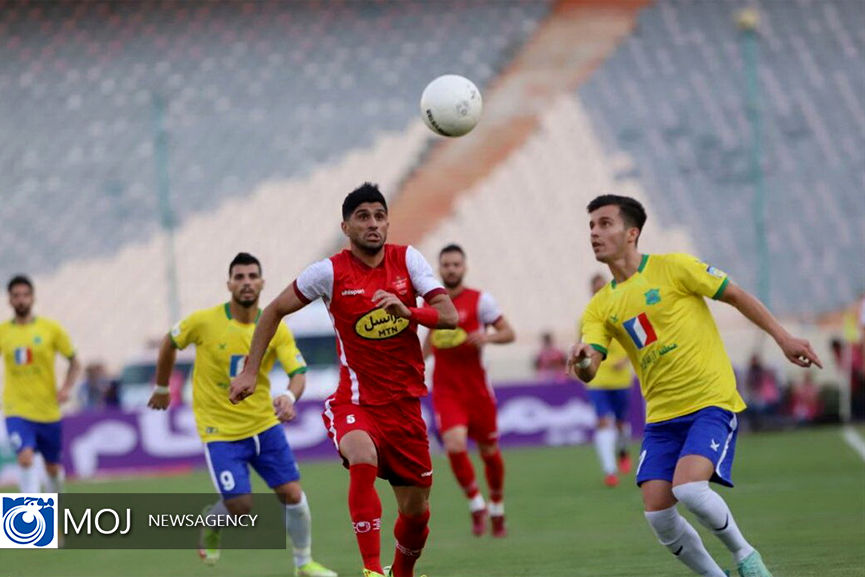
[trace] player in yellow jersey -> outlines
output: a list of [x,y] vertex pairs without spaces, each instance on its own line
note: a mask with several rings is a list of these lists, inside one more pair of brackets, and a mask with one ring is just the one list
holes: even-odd
[[[207,514],[234,515],[248,514],[252,507],[251,485],[248,467],[252,466],[285,506],[286,529],[293,542],[295,575],[299,577],[336,577],[336,573],[315,562],[311,555],[311,519],[309,505],[299,482],[300,473],[279,421],[289,421],[295,417],[294,403],[302,395],[305,385],[306,364],[287,326],[281,323],[267,350],[258,375],[259,388],[241,405],[232,405],[227,397],[230,380],[243,369],[260,311],[257,303],[264,284],[259,261],[249,253],[239,253],[230,263],[227,287],[232,296],[229,302],[195,312],[177,324],[163,340],[157,363],[156,386],[149,402],[150,408],[165,410],[170,401],[167,383],[175,362],[176,351],[194,343],[196,351],[193,373],[193,408],[200,437],[205,444],[205,454],[212,479],[223,498],[207,510]],[[213,564],[219,559],[219,531],[205,528],[199,553],[206,563]],[[290,377],[288,389],[272,400],[268,375],[277,359]]]
[[[69,398],[72,388],[80,372],[80,364],[76,357],[74,348],[66,331],[54,320],[35,316],[32,312],[34,301],[34,290],[31,279],[19,274],[9,281],[7,287],[10,304],[14,311],[13,319],[0,324],[0,352],[3,356],[5,368],[3,394],[3,407],[8,435],[17,455],[19,470],[19,488],[22,493],[40,492],[40,475],[33,465],[35,451],[42,455],[45,464],[47,492],[61,492],[63,485],[63,471],[61,463],[61,420],[60,405]],[[57,390],[54,367],[56,353],[68,358],[69,364],[61,389]]]
[[[616,454],[618,452],[618,473],[627,474],[631,469],[631,462],[628,450],[630,428],[627,418],[630,392],[633,376],[629,359],[623,347],[613,340],[608,347],[606,358],[599,366],[594,379],[586,385],[589,398],[595,410],[598,419],[594,436],[594,443],[604,475],[604,483],[611,488],[617,486],[619,481],[617,473]],[[595,274],[591,280],[592,293],[597,294],[608,283],[602,274]]]
[[807,341],[790,335],[757,298],[730,282],[725,273],[686,254],[649,255],[638,252],[637,243],[647,215],[641,204],[632,198],[606,194],[593,200],[588,206],[591,243],[596,259],[608,265],[614,279],[592,298],[583,316],[582,340],[574,346],[568,365],[585,383],[593,380],[612,340],[619,341],[636,369],[647,404],[647,424],[636,475],[643,497],[646,518],[660,542],[694,573],[707,577],[724,577],[725,573],[706,550],[695,529],[677,512],[676,503],[681,502],[730,549],[742,577],[772,577],[758,553],[744,538],[723,498],[709,487],[709,480],[731,487],[731,468],[737,440],[737,414],[746,407],[737,391],[732,367],[705,299],[709,297],[730,304],[773,338],[788,359],[800,367],[823,366]]

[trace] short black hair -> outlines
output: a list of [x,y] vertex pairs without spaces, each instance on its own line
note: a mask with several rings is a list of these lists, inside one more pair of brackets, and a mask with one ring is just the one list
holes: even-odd
[[25,285],[29,287],[32,292],[33,288],[33,284],[31,280],[28,276],[21,274],[13,276],[8,282],[7,287],[7,292],[11,293],[14,286],[21,285]]
[[344,200],[342,207],[342,216],[344,221],[349,219],[352,214],[358,206],[364,203],[373,203],[377,202],[382,204],[386,212],[388,209],[386,201],[384,196],[379,189],[377,184],[366,182],[359,187],[350,192]]
[[465,258],[465,253],[461,246],[454,243],[452,243],[447,245],[440,250],[439,257],[440,258],[445,254],[451,252],[456,252]]
[[647,219],[647,214],[642,204],[635,199],[630,197],[611,194],[607,194],[598,196],[589,203],[587,207],[587,212],[591,213],[602,207],[612,205],[618,206],[623,220],[628,227],[635,227],[641,232],[644,225]]
[[259,269],[259,274],[262,275],[262,269],[260,261],[256,257],[249,253],[245,252],[239,252],[230,263],[228,271],[229,277],[231,277],[233,267],[236,265],[257,265]]

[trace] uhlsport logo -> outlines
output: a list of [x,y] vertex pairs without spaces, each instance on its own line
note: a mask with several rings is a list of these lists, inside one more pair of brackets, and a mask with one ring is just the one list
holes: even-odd
[[0,548],[57,548],[57,493],[11,494],[0,494],[2,501],[2,531],[0,531]]

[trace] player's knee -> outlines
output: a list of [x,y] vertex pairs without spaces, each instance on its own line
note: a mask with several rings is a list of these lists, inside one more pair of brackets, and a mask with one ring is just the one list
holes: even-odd
[[448,439],[444,439],[444,447],[447,453],[459,453],[467,451],[467,443],[465,439],[457,438],[452,438]]
[[697,508],[704,502],[712,491],[709,487],[708,481],[694,481],[674,486],[672,489],[673,494],[677,500],[681,502],[690,510]]
[[421,515],[429,509],[428,492],[421,490],[409,492],[403,495],[398,501],[399,512],[405,515],[412,516],[416,516]]
[[61,473],[62,467],[61,463],[45,463],[45,469],[47,474],[52,477],[55,477]]
[[613,425],[611,419],[607,416],[598,417],[597,426],[598,429],[604,429],[609,428]]
[[245,515],[251,512],[253,503],[251,495],[244,495],[225,500],[224,503],[229,512],[233,515]]
[[292,483],[287,483],[276,488],[276,492],[281,502],[287,505],[293,505],[298,503],[302,500],[303,494],[302,488],[299,482],[290,482]]
[[482,456],[491,456],[496,454],[499,450],[498,444],[495,442],[491,443],[483,443],[479,445],[479,450]]
[[34,453],[32,449],[26,448],[17,454],[17,462],[19,466],[27,468],[31,467],[33,465],[34,457]]
[[670,483],[662,481],[646,481],[641,486],[641,490],[645,512],[652,512],[665,510],[676,505],[676,499],[670,488]]

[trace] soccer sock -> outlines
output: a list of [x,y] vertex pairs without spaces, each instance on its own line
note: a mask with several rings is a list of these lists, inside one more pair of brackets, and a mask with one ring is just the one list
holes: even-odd
[[708,481],[697,481],[683,484],[673,488],[674,496],[688,508],[704,526],[710,529],[724,544],[733,553],[736,563],[740,562],[753,552],[754,548],[746,541],[738,527],[727,505],[721,496],[710,488]]
[[51,476],[50,474],[46,475],[46,488],[47,492],[54,493],[62,493],[64,488],[65,474],[63,469],[60,469],[55,476]]
[[357,464],[350,467],[350,482],[348,499],[350,514],[359,548],[364,564],[364,568],[379,573],[383,573],[380,557],[380,537],[382,506],[374,485],[377,474],[377,466],[369,464]]
[[500,450],[496,450],[493,454],[480,454],[485,464],[485,474],[489,489],[489,498],[492,503],[497,503],[503,501],[504,467],[503,461]]
[[285,519],[286,529],[293,543],[293,551],[295,566],[299,567],[311,561],[311,514],[305,493],[301,493],[301,499],[297,504],[285,504]]
[[214,515],[230,516],[231,514],[225,504],[221,499],[213,505],[208,510],[205,516]]
[[617,435],[617,452],[620,454],[627,453],[629,449],[629,445],[631,434],[631,427],[629,423],[624,423],[621,430]]
[[391,570],[394,577],[413,577],[413,570],[416,563],[421,554],[429,533],[428,523],[431,513],[427,510],[419,516],[410,516],[399,513],[394,529],[394,535],[396,539],[395,557]]
[[447,452],[450,464],[457,481],[468,499],[474,499],[479,493],[478,487],[476,481],[475,472],[467,451],[459,452]]
[[617,470],[615,457],[616,431],[614,427],[604,427],[596,430],[594,438],[594,443],[599,460],[603,471],[606,475],[615,474]]
[[25,493],[36,493],[40,492],[40,485],[39,472],[35,466],[32,465],[28,467],[23,467],[19,466],[19,477],[18,479],[20,492]]
[[678,513],[675,506],[667,509],[645,513],[645,517],[660,543],[664,546],[681,562],[697,574],[704,577],[725,577],[725,573],[711,557],[707,551],[695,529]]

